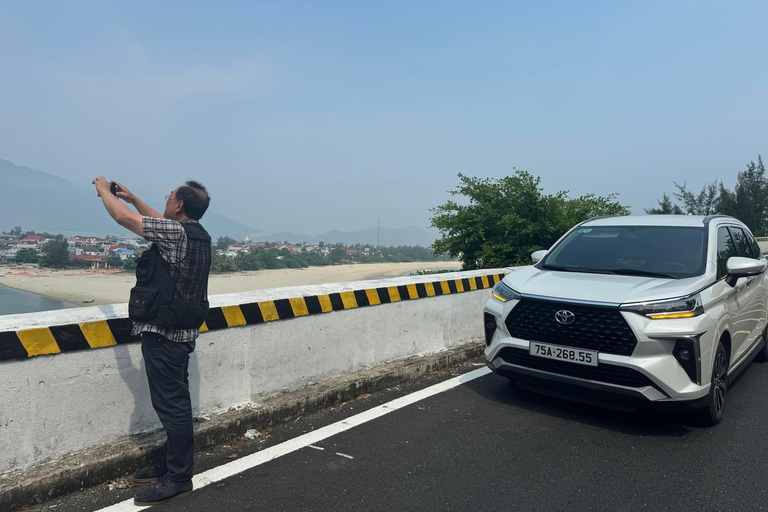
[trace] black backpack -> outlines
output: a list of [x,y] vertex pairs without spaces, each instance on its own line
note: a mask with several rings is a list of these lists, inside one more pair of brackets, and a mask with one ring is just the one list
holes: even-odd
[[[138,261],[136,271],[137,283],[130,293],[129,318],[135,321],[175,329],[198,329],[205,320],[209,307],[206,295],[208,274],[210,267],[210,236],[198,223],[182,223],[189,241],[195,240],[204,244],[206,250],[200,252],[208,257],[207,262],[202,262],[206,268],[202,278],[206,280],[196,300],[186,300],[174,296],[177,282],[170,276],[170,265],[162,256],[157,245],[153,243],[150,249],[144,252]],[[188,245],[186,257],[190,257],[191,245]]]

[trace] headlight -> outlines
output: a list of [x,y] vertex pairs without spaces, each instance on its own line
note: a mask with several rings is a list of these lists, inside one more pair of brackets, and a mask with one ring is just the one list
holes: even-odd
[[623,311],[629,311],[642,314],[652,319],[665,319],[688,318],[698,316],[704,313],[700,293],[691,296],[679,299],[668,300],[634,304],[622,305],[620,309]]
[[501,281],[494,286],[493,291],[493,297],[502,302],[505,302],[511,300],[518,300],[521,298],[520,294],[515,291]]

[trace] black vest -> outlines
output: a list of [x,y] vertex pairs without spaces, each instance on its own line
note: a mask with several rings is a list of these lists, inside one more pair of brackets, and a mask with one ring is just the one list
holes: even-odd
[[181,224],[187,236],[187,251],[182,260],[174,264],[173,273],[170,264],[163,258],[157,245],[153,243],[150,249],[144,252],[137,263],[136,274],[137,279],[136,286],[131,290],[129,306],[129,318],[138,322],[162,326],[173,329],[196,329],[202,325],[208,312],[207,285],[211,261],[211,237],[198,222],[185,222]]

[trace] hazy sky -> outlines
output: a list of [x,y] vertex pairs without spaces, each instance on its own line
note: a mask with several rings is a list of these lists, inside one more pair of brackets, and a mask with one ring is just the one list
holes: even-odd
[[375,225],[378,215],[386,227],[429,226],[429,208],[444,202],[457,182],[456,173],[500,178],[515,166],[541,176],[547,193],[567,188],[572,194],[617,192],[639,214],[677,181],[698,186],[717,177],[732,185],[737,172],[760,152],[768,153],[768,1],[450,2],[446,1],[170,2],[41,2],[22,0],[0,3],[0,158],[86,184],[100,173],[158,201],[182,180],[195,177],[207,185],[213,198],[212,209],[266,231],[293,231],[314,234],[331,229],[360,229]]

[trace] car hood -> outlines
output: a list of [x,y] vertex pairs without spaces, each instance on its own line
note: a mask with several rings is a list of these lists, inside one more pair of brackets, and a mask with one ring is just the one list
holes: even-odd
[[519,293],[556,298],[622,304],[657,300],[680,297],[694,293],[706,287],[710,278],[706,275],[684,279],[669,279],[638,276],[629,276],[606,274],[597,274],[544,270],[540,270],[534,267],[524,267],[507,275],[502,281]]

